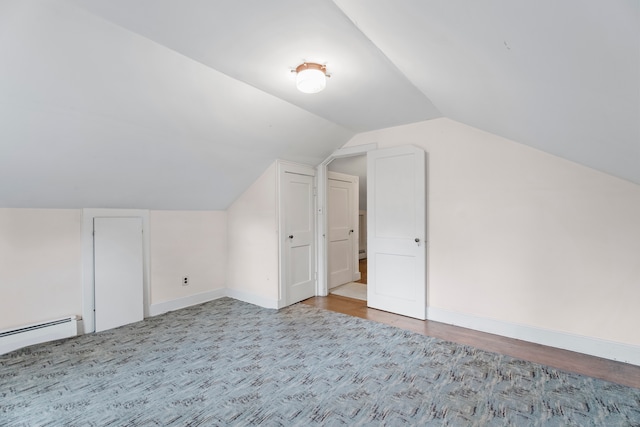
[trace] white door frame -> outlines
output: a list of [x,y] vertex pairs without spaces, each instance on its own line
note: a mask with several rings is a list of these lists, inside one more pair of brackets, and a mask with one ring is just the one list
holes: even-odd
[[144,317],[149,317],[150,295],[150,274],[149,241],[149,211],[134,209],[98,209],[88,208],[82,210],[82,314],[83,318],[81,324],[83,330],[79,333],[90,333],[95,331],[95,319],[94,315],[95,305],[94,262],[94,255],[93,234],[95,217],[138,217],[142,218],[143,266],[143,285]]
[[316,286],[316,295],[321,296],[328,296],[328,267],[327,263],[328,251],[328,246],[325,240],[326,232],[328,226],[325,211],[327,199],[327,184],[328,166],[334,159],[364,155],[369,151],[377,149],[377,143],[372,143],[350,147],[342,148],[335,151],[317,167],[318,172],[317,177],[317,181],[318,193],[316,210],[318,219],[317,222],[317,264],[318,278]]

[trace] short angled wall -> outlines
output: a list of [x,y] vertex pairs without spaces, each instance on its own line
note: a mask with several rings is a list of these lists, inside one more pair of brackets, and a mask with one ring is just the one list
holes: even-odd
[[226,296],[226,288],[220,288],[215,290],[187,296],[162,302],[151,304],[149,311],[149,316],[155,316],[168,312],[207,302]]
[[0,330],[7,330],[72,315],[80,316],[82,312],[82,264],[80,256],[82,246],[81,233],[81,209],[30,209],[0,208],[0,287],[2,293],[0,299]]
[[226,296],[242,301],[259,306],[264,308],[275,309],[281,308],[277,299],[270,298],[244,291],[235,289],[226,288]]
[[[150,285],[151,307],[160,306],[166,301],[188,301],[192,297],[201,302],[199,295],[206,295],[224,288],[226,280],[227,246],[227,216],[225,211],[168,211],[152,210],[150,214],[150,262],[151,278]],[[188,277],[188,285],[184,285],[182,281],[183,277]]]
[[[228,225],[227,242],[227,263],[226,286],[230,296],[245,301],[255,303],[252,296],[263,294],[266,301],[277,300],[279,296],[278,243],[278,223],[276,185],[276,164],[274,161],[267,169],[227,210]],[[265,306],[260,303],[255,304]]]

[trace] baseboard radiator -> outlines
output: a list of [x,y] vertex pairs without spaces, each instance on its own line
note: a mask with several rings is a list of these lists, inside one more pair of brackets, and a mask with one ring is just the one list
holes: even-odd
[[66,338],[78,335],[77,316],[66,317],[36,324],[28,325],[12,329],[4,330],[0,331],[0,354],[4,354],[20,348],[40,343]]

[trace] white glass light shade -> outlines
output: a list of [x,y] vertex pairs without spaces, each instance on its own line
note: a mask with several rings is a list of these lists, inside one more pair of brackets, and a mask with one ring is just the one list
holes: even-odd
[[316,93],[321,91],[325,88],[326,84],[326,79],[325,72],[319,69],[312,68],[308,68],[298,71],[296,78],[296,83],[297,89],[304,93]]

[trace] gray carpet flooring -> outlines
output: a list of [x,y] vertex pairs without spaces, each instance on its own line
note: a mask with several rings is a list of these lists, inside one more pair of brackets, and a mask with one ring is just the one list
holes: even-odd
[[215,426],[220,425],[317,426],[405,425],[428,426],[640,426],[640,389],[631,388],[408,332],[385,325],[299,304],[276,312],[227,298],[223,298],[116,329],[22,349],[0,357],[0,426]]

